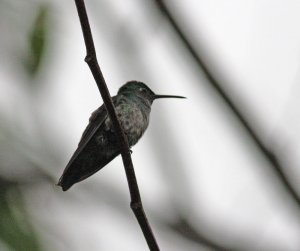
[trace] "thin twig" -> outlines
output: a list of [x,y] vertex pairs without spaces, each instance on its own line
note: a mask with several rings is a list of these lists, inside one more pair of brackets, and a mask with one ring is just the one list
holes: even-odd
[[253,141],[257,147],[262,153],[273,168],[274,171],[280,181],[287,191],[291,196],[300,208],[300,198],[296,191],[290,183],[283,170],[284,169],[279,162],[277,156],[265,146],[263,142],[252,127],[243,114],[237,107],[226,93],[224,89],[218,80],[214,77],[209,68],[201,57],[196,51],[168,9],[163,0],[154,0],[163,14],[167,19],[181,40],[188,51],[208,80],[207,83],[210,84],[221,97],[244,128]]
[[113,125],[115,129],[116,134],[120,142],[121,152],[126,174],[131,197],[131,201],[130,205],[136,217],[144,235],[150,250],[153,251],[159,251],[159,248],[144,211],[142,204],[137,182],[132,161],[128,143],[115,111],[114,106],[105,81],[96,57],[96,52],[93,40],[88,18],[85,6],[84,0],[75,0],[76,5],[80,21],[85,43],[86,47],[86,55],[85,60],[89,67],[93,75],[103,100],[104,104],[111,119]]

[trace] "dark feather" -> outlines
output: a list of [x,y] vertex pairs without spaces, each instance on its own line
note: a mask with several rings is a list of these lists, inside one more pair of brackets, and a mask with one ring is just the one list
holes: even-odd
[[103,167],[119,154],[116,148],[111,146],[112,143],[116,141],[114,133],[109,131],[105,133],[106,138],[103,144],[99,144],[96,137],[100,132],[104,130],[105,124],[104,122],[108,115],[104,105],[103,105],[93,112],[89,120],[89,123],[84,132],[78,145],[77,149],[74,153],[66,167],[60,179],[59,180],[58,185],[61,186],[64,191],[68,190],[72,185],[87,178],[99,170]]

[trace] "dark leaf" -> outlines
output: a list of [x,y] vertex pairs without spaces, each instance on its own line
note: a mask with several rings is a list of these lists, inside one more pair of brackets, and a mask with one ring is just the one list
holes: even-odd
[[0,179],[0,241],[11,250],[16,251],[37,251],[42,250],[39,246],[37,238],[33,229],[30,223],[29,215],[26,212],[21,194],[18,187],[14,183],[10,183],[3,181],[5,180]]
[[48,9],[45,7],[40,7],[37,13],[36,17],[34,21],[31,29],[29,33],[28,42],[28,54],[25,60],[25,68],[28,74],[33,77],[36,75],[40,67],[43,57],[45,53],[45,47],[47,38],[48,28],[48,17],[47,19]]

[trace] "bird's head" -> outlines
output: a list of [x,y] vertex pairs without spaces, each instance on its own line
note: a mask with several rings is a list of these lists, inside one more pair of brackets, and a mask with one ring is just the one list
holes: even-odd
[[135,81],[130,81],[125,84],[119,89],[118,94],[133,95],[150,102],[151,105],[155,99],[166,98],[186,98],[181,96],[167,95],[158,95],[153,92],[147,85],[141,82]]

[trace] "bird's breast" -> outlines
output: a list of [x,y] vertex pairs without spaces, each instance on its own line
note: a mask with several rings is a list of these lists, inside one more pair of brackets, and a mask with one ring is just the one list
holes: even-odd
[[[125,134],[126,134],[128,141],[129,145],[132,146],[136,144],[137,142],[141,137],[147,128],[149,121],[149,117],[147,113],[146,115],[139,106],[133,102],[120,102],[120,104],[117,104],[115,108],[118,117]],[[109,118],[108,117],[105,123],[106,123],[106,127],[107,129],[111,129],[111,122]]]

